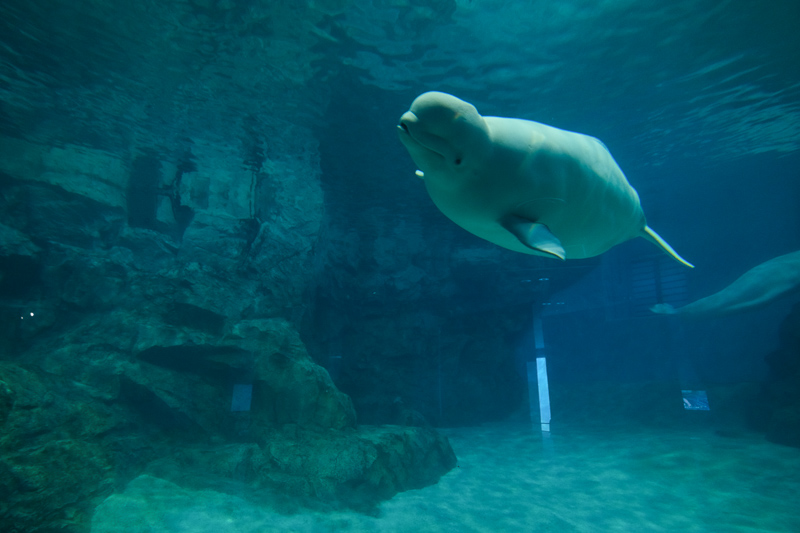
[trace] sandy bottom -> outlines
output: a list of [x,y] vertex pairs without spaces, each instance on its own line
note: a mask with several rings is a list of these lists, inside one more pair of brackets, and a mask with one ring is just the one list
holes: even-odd
[[165,481],[145,476],[135,479],[123,493],[111,496],[99,507],[94,518],[92,532],[160,533],[164,532],[243,533],[268,532],[525,532],[789,532],[800,532],[800,450],[771,444],[760,435],[745,433],[717,433],[711,430],[671,431],[606,428],[590,431],[577,428],[562,428],[545,438],[528,423],[519,422],[445,431],[459,459],[459,466],[431,487],[399,494],[381,506],[378,518],[351,513],[281,515],[236,497],[211,491],[189,491]]

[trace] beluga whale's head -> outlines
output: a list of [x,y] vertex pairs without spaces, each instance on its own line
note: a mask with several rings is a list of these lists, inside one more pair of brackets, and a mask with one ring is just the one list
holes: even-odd
[[410,109],[402,115],[397,127],[400,139],[416,164],[425,175],[426,179],[430,177],[448,180],[457,177],[469,177],[487,156],[491,148],[488,126],[474,106],[449,94],[438,92],[426,92],[416,98],[413,102]]

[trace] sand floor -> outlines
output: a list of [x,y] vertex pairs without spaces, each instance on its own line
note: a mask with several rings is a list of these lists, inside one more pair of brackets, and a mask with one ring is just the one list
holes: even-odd
[[92,533],[128,533],[195,532],[199,533],[302,532],[534,532],[800,532],[800,450],[767,443],[762,435],[739,432],[721,434],[710,429],[685,431],[623,428],[560,428],[545,439],[530,423],[518,422],[445,430],[459,459],[459,466],[433,486],[400,494],[381,506],[378,518],[347,512],[328,514],[314,513],[286,516],[256,507],[241,498],[211,491],[189,491],[155,478],[139,477],[123,493],[114,495],[98,508],[93,523]]

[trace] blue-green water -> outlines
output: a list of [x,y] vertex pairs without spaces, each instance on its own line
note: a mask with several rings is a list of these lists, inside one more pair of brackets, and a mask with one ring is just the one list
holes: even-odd
[[[0,529],[11,531],[274,531],[797,531],[800,443],[800,326],[796,294],[749,313],[697,322],[653,315],[648,307],[661,302],[682,305],[719,291],[755,266],[800,247],[800,3],[749,1],[296,0],[276,1],[205,0],[114,2],[107,0],[7,0],[0,5],[0,472]],[[697,268],[677,270],[642,238],[623,243],[598,257],[562,262],[511,252],[470,235],[437,211],[396,133],[397,122],[417,95],[430,90],[448,92],[474,104],[481,114],[537,121],[602,139],[637,192],[650,225]],[[450,439],[459,467],[397,445],[369,473],[319,452],[304,435],[357,435],[374,425],[437,428]],[[552,441],[542,438],[528,363],[546,356],[553,410]],[[709,390],[710,413],[682,411],[681,389]],[[252,408],[231,414],[231,390],[252,384]],[[227,449],[227,458],[196,463],[178,452],[185,447],[210,457]],[[372,457],[368,437],[347,448]],[[260,490],[284,492],[293,503],[259,495]],[[198,483],[197,468],[214,473]]]

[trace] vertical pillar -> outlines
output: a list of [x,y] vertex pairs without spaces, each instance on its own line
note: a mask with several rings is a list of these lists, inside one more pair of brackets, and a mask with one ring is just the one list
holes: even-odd
[[545,352],[545,347],[541,317],[536,316],[533,321],[536,361],[528,361],[527,367],[529,390],[529,404],[532,421],[536,422],[536,413],[538,412],[538,421],[543,432],[549,432],[551,417],[549,390]]
[[551,416],[548,379],[547,377],[546,360],[544,357],[538,357],[536,361],[539,399],[540,417],[541,428],[543,432],[549,432]]
[[437,329],[436,342],[437,373],[437,391],[438,403],[439,425],[443,425],[443,383],[442,360],[441,337],[441,328]]

